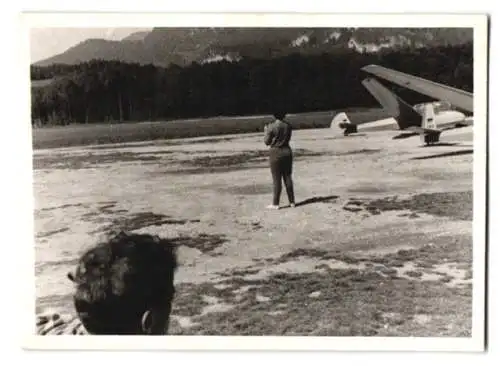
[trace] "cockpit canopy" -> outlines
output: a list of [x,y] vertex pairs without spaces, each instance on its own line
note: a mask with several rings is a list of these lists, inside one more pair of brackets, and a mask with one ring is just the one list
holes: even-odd
[[[446,101],[437,101],[431,103],[433,107],[435,115],[436,114],[446,111],[453,110],[453,109],[450,103]],[[414,106],[414,109],[418,112],[422,114],[426,105],[430,103],[421,103]]]

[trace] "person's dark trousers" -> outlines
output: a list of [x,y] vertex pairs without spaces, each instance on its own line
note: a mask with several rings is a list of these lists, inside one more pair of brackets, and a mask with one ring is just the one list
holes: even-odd
[[280,148],[274,147],[270,149],[270,164],[274,188],[273,191],[273,205],[278,206],[279,204],[282,188],[282,179],[284,183],[290,204],[295,203],[292,175],[293,155],[290,147],[282,147]]

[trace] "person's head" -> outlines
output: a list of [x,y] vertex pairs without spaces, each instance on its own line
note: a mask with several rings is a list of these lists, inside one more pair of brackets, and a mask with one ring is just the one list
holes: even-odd
[[170,242],[155,236],[148,235],[120,233],[109,240],[97,245],[82,255],[77,266],[75,273],[69,273],[68,277],[75,283],[74,304],[77,313],[83,325],[89,333],[114,335],[127,334],[163,334],[167,332],[174,291],[174,273],[177,267],[177,262],[174,248]]
[[274,118],[278,120],[284,120],[285,116],[286,118],[286,113],[283,111],[278,111],[273,114]]

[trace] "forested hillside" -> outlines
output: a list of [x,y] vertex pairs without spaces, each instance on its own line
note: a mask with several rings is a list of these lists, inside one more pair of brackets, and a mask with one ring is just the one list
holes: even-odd
[[[353,50],[344,50],[335,54],[302,55],[298,53],[271,59],[244,58],[238,61],[226,61],[203,63],[193,63],[184,67],[173,65],[166,67],[97,60],[71,65],[32,66],[32,120],[38,124],[47,125],[62,125],[72,123],[88,123],[167,120],[177,118],[263,114],[271,113],[278,108],[286,109],[289,113],[340,109],[350,107],[378,107],[377,103],[360,83],[365,76],[359,69],[365,65],[374,63],[469,91],[473,89],[473,49],[472,42],[462,45],[421,48],[405,48],[384,50],[376,53],[360,53]],[[419,102],[415,95],[405,94],[410,102]]]

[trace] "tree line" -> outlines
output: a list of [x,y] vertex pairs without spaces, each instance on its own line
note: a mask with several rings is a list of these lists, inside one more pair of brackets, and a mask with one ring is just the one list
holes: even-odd
[[362,54],[348,50],[334,54],[305,55],[295,54],[273,59],[258,59],[244,58],[237,62],[223,61],[203,64],[193,63],[185,67],[174,65],[166,67],[125,63],[117,61],[94,60],[76,65],[53,65],[45,67],[31,66],[31,80],[51,79],[50,83],[38,87],[32,86],[32,122],[44,125],[63,125],[71,123],[89,123],[167,120],[181,118],[262,114],[271,113],[277,109],[283,109],[290,113],[340,109],[350,107],[370,107],[379,105],[362,85],[361,81],[366,76],[359,70],[365,65],[374,63],[472,92],[473,82],[473,47],[471,43],[458,46],[445,46],[432,48],[387,50],[376,54]]

